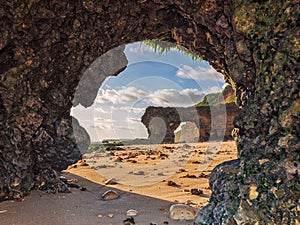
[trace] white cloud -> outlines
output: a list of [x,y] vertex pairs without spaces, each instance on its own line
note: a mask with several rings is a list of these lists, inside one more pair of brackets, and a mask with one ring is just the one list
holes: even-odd
[[121,107],[118,109],[125,111],[129,113],[137,114],[141,114],[145,112],[145,108],[128,107]]
[[136,118],[130,117],[126,120],[129,122],[134,123],[138,122],[139,124],[141,122],[141,118]]
[[205,94],[216,93],[220,92],[224,89],[221,87],[217,86],[213,86],[205,90],[204,91]]
[[144,91],[131,86],[127,87],[122,87],[122,88],[118,90],[116,89],[107,89],[105,90],[101,89],[99,94],[96,99],[96,102],[102,104],[100,103],[105,103],[110,102],[116,104],[126,104],[135,102],[141,98],[146,95],[146,91],[145,93]]
[[115,129],[124,130],[126,130],[129,131],[127,130],[132,131],[136,128],[125,126],[116,126]]
[[184,66],[177,71],[177,76],[183,78],[197,80],[209,80],[224,81],[224,78],[222,74],[217,72],[213,67],[209,66],[210,67],[205,67],[201,66],[193,67],[186,65],[182,65]]
[[115,120],[105,118],[101,117],[95,117],[94,120],[95,123],[99,122],[103,122],[110,123],[114,122]]
[[204,95],[203,93],[196,89],[184,89],[180,91],[178,91],[174,89],[160,89],[162,90],[158,90],[153,93],[148,95],[147,99],[150,104],[153,104],[163,106],[175,106],[173,107],[180,106],[190,106],[196,103],[197,103],[203,99]]
[[151,47],[144,44],[130,44],[126,46],[126,50],[129,52],[137,54],[144,54],[146,52],[151,52],[151,53],[154,51]]
[[103,107],[98,107],[94,109],[96,110],[95,111],[99,112],[100,113],[104,113],[104,114],[108,112],[104,110]]
[[143,113],[145,109],[141,108],[136,108],[130,105],[142,99],[152,105],[165,106],[175,106],[173,107],[182,106],[190,106],[202,100],[205,94],[197,89],[193,89],[189,88],[181,90],[171,89],[160,89],[150,93],[144,91],[131,86],[129,87],[123,87],[119,89],[100,90],[99,96],[97,97],[96,102],[101,104],[105,103],[122,104],[122,107],[114,107],[110,110],[115,111],[125,110],[129,113],[134,113],[138,114]]
[[96,128],[100,130],[112,130],[114,128],[113,125],[114,124],[106,123],[103,123],[99,124],[94,124],[89,126],[89,127],[94,128]]

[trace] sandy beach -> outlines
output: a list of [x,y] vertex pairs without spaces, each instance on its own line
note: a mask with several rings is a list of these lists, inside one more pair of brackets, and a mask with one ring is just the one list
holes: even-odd
[[[221,143],[201,143],[177,144],[123,146],[121,150],[102,153],[89,153],[84,156],[84,160],[71,166],[60,174],[68,179],[72,179],[79,185],[85,188],[85,192],[77,188],[71,188],[71,193],[48,194],[40,191],[33,191],[31,195],[19,201],[8,201],[0,203],[0,218],[1,224],[10,225],[38,224],[75,225],[91,225],[95,224],[108,225],[115,225],[122,224],[127,217],[126,212],[131,209],[137,210],[138,214],[134,218],[136,224],[144,225],[151,224],[174,224],[191,225],[194,221],[177,221],[169,218],[169,209],[172,204],[181,203],[191,206],[196,211],[208,202],[211,193],[208,183],[209,174],[216,165],[228,160],[235,159],[237,155],[235,142],[229,141]],[[101,199],[101,195],[108,190],[115,190],[121,197],[106,202]],[[104,184],[109,178],[114,178],[117,184]],[[110,174],[106,171],[114,171]]]

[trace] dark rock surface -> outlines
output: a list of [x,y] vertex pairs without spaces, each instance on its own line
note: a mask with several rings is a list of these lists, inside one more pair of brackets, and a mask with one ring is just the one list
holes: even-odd
[[238,169],[240,164],[240,160],[232,160],[222,163],[215,168],[214,168],[210,175],[209,182],[210,186],[213,191],[209,203],[202,208],[198,213],[196,217],[195,224],[209,224],[213,223],[218,224],[235,224],[229,221],[232,219],[230,215],[234,214],[235,209],[238,207],[236,199],[239,193],[238,188],[238,183],[233,181],[232,178]]
[[[175,137],[174,132],[180,124],[182,122],[192,122],[198,127],[199,131],[199,139],[195,141],[222,140],[228,140],[232,139],[232,131],[234,127],[233,121],[238,114],[239,110],[235,103],[230,104],[214,106],[208,106],[190,107],[186,108],[180,107],[176,108],[174,107],[148,107],[142,117],[142,122],[147,128],[149,136],[148,138],[151,142],[156,143],[174,143],[174,139]],[[156,125],[150,122],[154,118],[158,118],[162,119]],[[167,129],[161,129],[162,123],[164,123]]]
[[[114,0],[84,1],[79,0],[69,1],[47,0],[24,1],[13,0],[0,2],[0,200],[22,197],[39,184],[55,178],[54,169],[59,170],[63,169],[80,158],[80,152],[73,131],[70,110],[76,88],[85,71],[94,60],[111,49],[124,44],[147,39],[157,39],[178,43],[211,63],[214,68],[223,73],[226,79],[235,89],[238,104],[242,109],[235,123],[234,132],[238,147],[239,166],[233,174],[224,177],[225,181],[237,184],[237,189],[217,205],[211,204],[203,210],[213,216],[207,220],[199,218],[204,214],[199,213],[195,224],[219,224],[225,217],[228,224],[295,224],[299,218],[299,205],[300,187],[299,171],[300,127],[299,28],[299,4],[297,0],[284,1],[200,0],[181,1],[177,0],[136,0],[132,1]],[[249,189],[251,185],[256,187],[258,197],[250,200]]]

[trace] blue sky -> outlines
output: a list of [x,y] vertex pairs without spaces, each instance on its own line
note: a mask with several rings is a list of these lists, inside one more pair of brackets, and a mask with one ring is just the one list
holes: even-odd
[[195,104],[201,101],[206,94],[218,92],[222,90],[224,83],[222,74],[218,73],[205,61],[200,61],[194,60],[180,52],[174,49],[161,55],[157,54],[151,48],[144,44],[138,43],[126,44],[125,52],[128,62],[127,68],[117,76],[110,77],[106,78],[99,91],[93,106],[86,109],[81,106],[78,106],[72,109],[72,115],[76,117],[80,123],[89,133],[92,141],[99,141],[103,139],[113,138],[120,139],[148,138],[146,129],[140,120],[146,108],[151,105],[158,106],[187,107]]

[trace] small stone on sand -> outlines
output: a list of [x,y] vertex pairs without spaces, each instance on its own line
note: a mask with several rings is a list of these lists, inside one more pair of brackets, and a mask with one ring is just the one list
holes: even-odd
[[108,214],[109,219],[110,218],[113,218],[115,216],[113,215],[115,214],[112,213]]
[[179,187],[179,185],[174,182],[170,180],[166,182],[168,183],[167,184],[168,186]]
[[110,190],[106,191],[106,192],[102,194],[101,198],[103,199],[101,200],[107,201],[116,199],[120,197],[120,196],[117,192],[112,190]]
[[196,211],[191,207],[187,205],[181,204],[175,204],[170,207],[170,218],[174,220],[194,220]]
[[63,176],[60,176],[59,179],[66,184],[68,184],[68,180]]
[[77,184],[78,182],[78,180],[76,179],[69,179],[71,180],[67,180],[68,184]]
[[130,218],[126,218],[123,222],[124,225],[134,225],[135,223],[134,219],[132,218],[134,217],[128,217]]
[[131,209],[127,211],[126,215],[129,216],[136,216],[138,213],[138,211],[133,209]]
[[117,182],[115,178],[111,178],[105,181],[105,185],[112,185],[117,184]]
[[200,196],[204,194],[202,190],[194,188],[192,189],[191,190],[191,194],[194,195],[199,195]]

